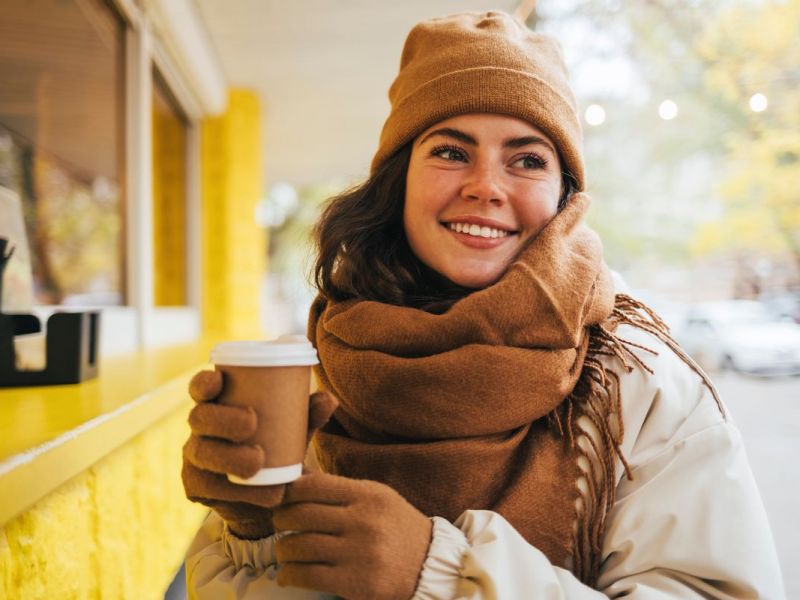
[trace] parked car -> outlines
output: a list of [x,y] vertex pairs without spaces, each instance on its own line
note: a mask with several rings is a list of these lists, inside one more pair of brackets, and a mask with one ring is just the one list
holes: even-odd
[[800,324],[800,292],[796,291],[795,292],[786,291],[782,292],[766,292],[759,297],[760,301],[766,304],[769,309],[781,316],[786,316]]
[[675,336],[687,352],[707,371],[728,369],[757,374],[800,374],[800,326],[790,318],[778,316],[762,303],[755,301],[734,300],[696,304],[689,308],[681,325],[675,329]]

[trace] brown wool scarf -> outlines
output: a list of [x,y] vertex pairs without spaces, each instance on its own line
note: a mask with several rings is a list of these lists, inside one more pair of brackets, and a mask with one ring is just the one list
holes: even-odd
[[[530,543],[545,553],[553,564],[568,567],[584,582],[594,586],[598,575],[605,518],[614,501],[614,466],[623,434],[617,375],[603,366],[601,355],[616,355],[621,369],[632,370],[634,362],[647,369],[614,333],[619,322],[634,324],[666,341],[687,360],[656,315],[629,296],[616,295],[598,236],[581,222],[590,202],[585,194],[577,194],[524,251],[497,283],[457,301],[445,314],[432,314],[416,309],[360,300],[332,303],[319,296],[310,310],[309,337],[315,342],[321,361],[316,373],[322,386],[340,399],[340,408],[313,440],[322,470],[349,477],[373,479],[392,486],[427,516],[439,515],[453,521],[466,509],[491,509],[503,515]],[[582,433],[576,422],[585,414],[600,431],[601,444],[591,441],[593,457],[576,440]],[[587,481],[589,492],[584,499],[576,483],[582,477]]]

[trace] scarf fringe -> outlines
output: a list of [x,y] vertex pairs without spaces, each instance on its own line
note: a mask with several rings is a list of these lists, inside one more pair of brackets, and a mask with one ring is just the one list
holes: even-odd
[[[582,472],[587,485],[587,492],[578,491],[581,502],[576,502],[575,512],[576,526],[573,535],[572,571],[579,579],[590,586],[596,585],[600,567],[606,520],[616,498],[615,458],[619,458],[628,479],[633,480],[631,469],[621,450],[624,434],[619,375],[602,364],[601,356],[615,356],[628,374],[637,366],[653,375],[653,370],[633,352],[634,348],[656,356],[657,352],[644,346],[618,337],[615,332],[619,324],[628,324],[651,334],[666,344],[699,376],[712,394],[722,415],[727,417],[715,387],[702,370],[680,347],[670,334],[669,328],[659,316],[643,303],[625,294],[616,294],[614,311],[606,322],[589,327],[589,346],[578,382],[571,393],[548,417],[548,424],[565,437],[569,446],[588,467]],[[578,425],[582,416],[588,418],[599,434],[598,441]],[[578,444],[577,439],[587,439],[586,445]]]

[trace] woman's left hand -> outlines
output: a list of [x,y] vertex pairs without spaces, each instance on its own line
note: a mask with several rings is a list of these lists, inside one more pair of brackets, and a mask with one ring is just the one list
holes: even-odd
[[294,532],[279,539],[275,545],[276,557],[281,566],[277,576],[278,585],[299,587],[335,594],[349,600],[408,600],[415,592],[422,567],[428,552],[432,531],[432,522],[389,486],[370,480],[360,480],[323,473],[310,473],[303,476],[288,486],[283,503],[273,509],[273,522],[277,531]]

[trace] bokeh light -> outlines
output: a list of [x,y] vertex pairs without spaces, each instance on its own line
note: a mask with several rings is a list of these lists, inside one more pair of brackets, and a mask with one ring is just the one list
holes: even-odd
[[585,119],[587,123],[592,126],[596,126],[601,125],[605,120],[606,116],[604,108],[597,104],[590,104],[585,111]]
[[664,120],[672,120],[677,116],[678,112],[678,106],[673,100],[667,99],[662,102],[659,106],[658,112],[660,117]]

